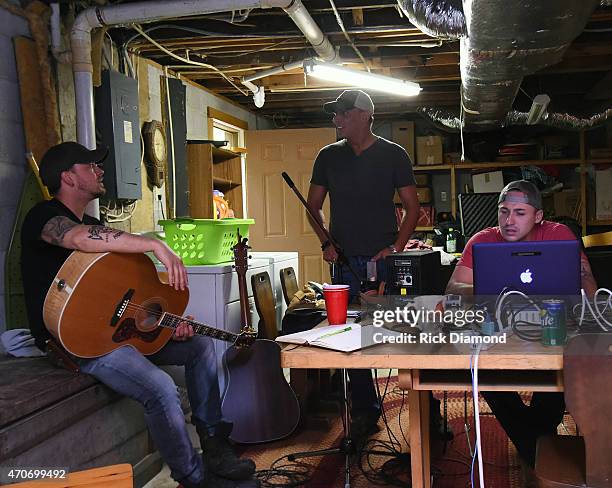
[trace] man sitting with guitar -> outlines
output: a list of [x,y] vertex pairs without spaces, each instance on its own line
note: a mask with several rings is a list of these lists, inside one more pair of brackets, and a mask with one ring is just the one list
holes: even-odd
[[[147,424],[156,445],[171,470],[172,477],[186,488],[207,488],[256,487],[260,484],[251,478],[255,470],[253,460],[236,458],[228,439],[232,426],[221,418],[220,397],[213,343],[211,337],[195,336],[191,323],[181,321],[175,328],[172,339],[156,352],[146,357],[134,347],[123,346],[101,356],[76,359],[81,371],[92,375],[114,390],[143,404]],[[29,324],[38,347],[44,351],[51,337],[43,322],[43,304],[56,275],[73,250],[89,253],[139,253],[152,252],[167,269],[170,286],[177,290],[186,290],[187,274],[181,259],[162,241],[106,227],[99,220],[85,214],[86,204],[105,194],[102,164],[108,151],[102,148],[90,150],[75,142],[65,142],[49,149],[40,162],[40,176],[54,198],[38,204],[27,214],[22,227],[22,271]],[[157,365],[184,365],[187,389],[192,411],[192,420],[197,429],[204,454],[200,457],[191,444],[176,386],[170,376],[160,369]],[[86,336],[88,323],[84,321],[78,325]],[[91,295],[90,299],[93,304],[98,298]]]

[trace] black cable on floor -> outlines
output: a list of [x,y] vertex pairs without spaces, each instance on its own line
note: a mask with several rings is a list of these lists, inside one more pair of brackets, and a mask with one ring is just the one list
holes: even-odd
[[[365,478],[373,485],[396,486],[410,486],[410,454],[401,452],[401,443],[389,426],[386,413],[383,407],[388,391],[391,375],[391,370],[386,379],[384,390],[381,396],[377,373],[375,369],[375,388],[382,409],[381,415],[389,441],[371,439],[366,442],[358,455],[358,467]],[[382,456],[391,458],[378,467],[374,465],[373,460],[374,456]],[[400,406],[400,433],[407,445],[408,443],[401,428],[401,413],[404,403],[404,396],[402,391],[402,402]],[[395,392],[395,388],[390,391]],[[399,477],[404,474],[403,478]]]
[[254,474],[254,478],[260,481],[262,488],[270,488],[274,487],[279,488],[290,488],[302,486],[311,480],[314,466],[310,464],[296,461],[289,462],[282,464],[283,460],[287,459],[289,455],[285,455],[273,462],[269,469],[259,470]]

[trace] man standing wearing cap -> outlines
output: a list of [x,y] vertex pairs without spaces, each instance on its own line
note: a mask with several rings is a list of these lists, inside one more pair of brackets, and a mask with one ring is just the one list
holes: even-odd
[[[501,191],[498,201],[498,226],[485,229],[475,234],[468,242],[448,284],[446,293],[468,295],[473,295],[473,269],[472,246],[477,243],[494,243],[528,241],[575,240],[577,236],[565,225],[543,220],[542,200],[540,192],[534,184],[525,180],[518,180],[510,183]],[[537,437],[556,433],[558,424],[562,421],[565,408],[563,393],[534,393],[530,405],[526,406],[517,392],[482,392],[491,409],[514,444],[523,462],[532,468],[535,464],[535,452]],[[590,297],[595,293],[597,287],[587,257],[582,252],[581,259],[581,275],[582,287]]]
[[[158,352],[146,358],[133,347],[122,347],[98,358],[77,360],[81,371],[93,375],[112,389],[141,403],[145,410],[145,418],[156,446],[170,468],[172,477],[186,488],[223,488],[260,486],[254,480],[234,481],[251,477],[256,467],[251,460],[237,458],[228,442],[231,424],[222,421],[216,362],[212,339],[195,335],[190,325],[183,321],[176,329],[173,339]],[[108,152],[105,148],[90,150],[75,142],[65,142],[50,148],[41,160],[40,176],[54,198],[35,205],[27,215],[22,226],[22,249],[21,262],[28,319],[37,346],[44,351],[50,336],[44,325],[43,306],[46,294],[55,276],[72,251],[137,253],[152,252],[167,269],[170,287],[183,290],[187,285],[187,273],[181,259],[163,241],[133,234],[104,226],[99,220],[84,214],[87,203],[105,194],[102,163]],[[204,455],[200,457],[191,444],[176,386],[170,376],[156,366],[165,364],[184,365],[187,388],[193,413],[192,418],[200,437]]]
[[[342,248],[344,253],[354,270],[365,281],[368,261],[376,261],[378,280],[385,280],[384,258],[389,254],[403,251],[416,225],[419,207],[410,157],[401,146],[372,134],[374,106],[370,96],[361,90],[346,90],[335,100],[324,105],[325,111],[333,115],[333,121],[341,140],[322,148],[315,161],[307,200],[309,206],[320,222],[324,223],[322,209],[324,200],[329,192],[331,209],[330,232]],[[351,370],[349,376],[351,381],[353,430],[356,436],[369,434],[377,430],[376,423],[380,414],[381,407],[376,395],[370,370]],[[349,284],[352,302],[359,296],[360,282],[345,265],[340,267],[333,280],[337,283]],[[328,262],[335,263],[338,255],[318,226],[312,225],[320,240],[324,258]],[[398,232],[394,200],[396,190],[407,213]]]

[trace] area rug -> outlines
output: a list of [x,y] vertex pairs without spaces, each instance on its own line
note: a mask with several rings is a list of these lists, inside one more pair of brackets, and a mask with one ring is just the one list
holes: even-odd
[[[340,416],[332,417],[330,427],[325,430],[300,430],[287,439],[263,445],[251,446],[240,450],[243,455],[250,457],[256,462],[264,487],[277,486],[294,486],[336,488],[344,488],[344,456],[336,454],[299,460],[299,464],[288,462],[283,456],[294,452],[315,450],[338,446],[342,438],[342,422]],[[394,450],[404,453],[392,461],[385,455],[364,455],[351,460],[351,487],[360,488],[375,486],[409,486],[408,405],[407,396],[397,387],[397,376],[378,380],[380,392],[385,393],[384,404],[386,424],[381,420],[379,424],[384,428],[373,437],[368,447],[379,452]],[[443,456],[432,463],[433,486],[439,488],[470,487],[470,453],[464,421],[464,393],[448,393],[447,408],[450,428],[454,434],[454,439],[447,446]],[[517,454],[496,419],[491,415],[485,401],[480,399],[482,444],[484,455],[484,473],[486,486],[496,488],[519,488],[520,470]],[[302,484],[299,477],[294,479],[283,476],[272,476],[267,470],[275,463],[284,470],[306,473]],[[473,421],[471,395],[468,395],[467,410],[472,428],[469,432],[470,445],[474,445]],[[377,471],[388,460],[392,476],[387,479],[377,475]],[[435,396],[441,399],[443,394],[436,391]],[[473,486],[478,486],[476,478]]]

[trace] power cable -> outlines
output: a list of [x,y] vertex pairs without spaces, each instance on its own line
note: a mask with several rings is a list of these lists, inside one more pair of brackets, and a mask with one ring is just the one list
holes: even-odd
[[360,51],[349,36],[345,28],[344,24],[336,7],[334,0],[328,0],[334,12],[336,20],[342,31],[347,41],[354,51],[358,56],[361,60],[365,67],[368,72],[372,71],[371,70],[365,59]]
[[235,83],[222,71],[216,67],[210,64],[195,61],[185,58],[179,56],[170,51],[160,44],[153,39],[144,32],[140,26],[133,24],[132,27],[150,42],[158,48],[173,58],[185,63],[188,64],[205,67],[213,70],[218,73],[244,96],[248,96],[248,92],[245,91]]

